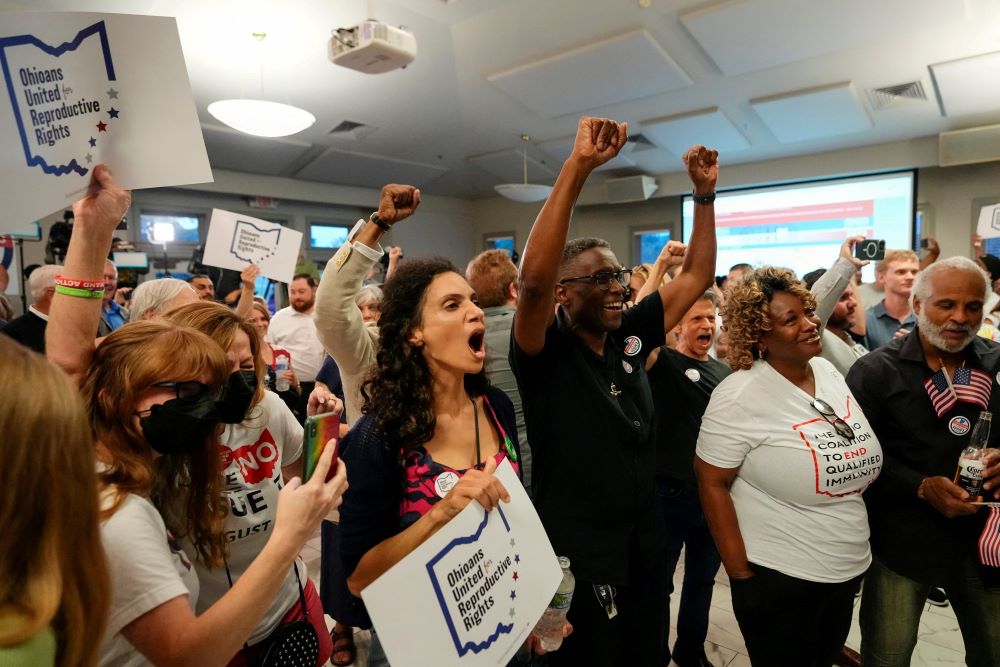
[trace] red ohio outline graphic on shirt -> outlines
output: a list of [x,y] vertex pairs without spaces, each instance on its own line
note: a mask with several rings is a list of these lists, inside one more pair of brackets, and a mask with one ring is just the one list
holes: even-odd
[[[793,425],[792,429],[798,432],[800,436],[812,454],[814,466],[816,493],[820,495],[824,495],[832,497],[842,497],[857,494],[861,494],[877,477],[877,475],[872,476],[864,486],[858,489],[847,491],[843,493],[833,493],[821,490],[820,485],[820,463],[818,459],[819,453],[800,428],[818,422],[829,424],[823,417],[818,417],[798,424]],[[849,395],[846,400],[847,412],[843,419],[846,423],[851,417],[851,398]],[[879,468],[881,468],[882,462],[880,457]],[[859,442],[857,446],[862,446]]]
[[250,445],[246,445],[232,449],[220,444],[223,471],[227,469],[236,461],[246,484],[257,484],[273,475],[275,463],[279,458],[279,453],[275,441],[266,427],[256,442]]

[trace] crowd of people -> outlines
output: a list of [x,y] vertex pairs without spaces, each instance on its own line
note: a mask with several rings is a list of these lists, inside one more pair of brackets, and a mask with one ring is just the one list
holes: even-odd
[[[733,609],[754,666],[909,665],[927,597],[954,606],[970,667],[1000,666],[1000,507],[1000,454],[990,433],[978,497],[956,484],[956,467],[982,413],[1000,410],[1000,345],[994,328],[1000,258],[939,258],[936,242],[923,260],[911,250],[887,250],[874,287],[859,283],[858,237],[847,237],[833,263],[800,277],[787,268],[738,264],[717,278],[714,200],[720,165],[716,151],[695,145],[683,157],[694,200],[694,227],[688,245],[670,241],[652,264],[626,268],[602,238],[568,238],[573,209],[590,173],[615,157],[629,139],[625,123],[583,117],[573,147],[532,227],[518,266],[503,250],[486,250],[461,268],[441,258],[406,258],[393,247],[382,278],[383,235],[419,211],[420,191],[408,185],[385,185],[374,214],[359,221],[318,279],[311,272],[297,273],[288,287],[288,306],[274,313],[253,292],[259,269],[250,265],[220,300],[209,275],[146,280],[133,290],[121,287],[108,251],[130,198],[103,164],[94,170],[92,188],[74,207],[75,227],[63,266],[40,266],[29,277],[32,307],[0,328],[0,428],[5,432],[0,550],[0,665],[350,665],[357,659],[353,628],[370,629],[369,666],[390,664],[360,593],[475,501],[489,512],[511,496],[494,472],[508,460],[532,500],[555,552],[570,559],[577,584],[559,650],[546,654],[533,633],[511,664],[712,666],[705,649],[714,584],[721,566],[730,580]],[[303,483],[303,419],[330,411],[340,416],[340,437],[324,448],[314,474]],[[319,591],[300,557],[304,543],[322,534]],[[861,656],[844,647],[860,593]],[[685,572],[678,596],[672,581],[683,551]],[[679,600],[675,638],[670,638],[670,600]]]

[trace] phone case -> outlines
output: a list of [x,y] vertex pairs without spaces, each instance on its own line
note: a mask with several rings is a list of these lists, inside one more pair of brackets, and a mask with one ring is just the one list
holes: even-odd
[[[304,425],[303,444],[303,482],[307,482],[315,471],[317,464],[328,441],[333,440],[339,445],[339,425],[340,419],[339,414],[331,413],[325,413],[307,418]],[[328,475],[328,479],[336,475],[337,462],[335,458]]]

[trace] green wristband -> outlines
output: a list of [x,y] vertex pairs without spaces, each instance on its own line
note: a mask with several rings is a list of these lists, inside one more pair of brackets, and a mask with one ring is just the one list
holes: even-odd
[[60,285],[55,285],[55,292],[67,296],[92,299],[102,299],[104,295],[104,291],[79,288],[68,287]]

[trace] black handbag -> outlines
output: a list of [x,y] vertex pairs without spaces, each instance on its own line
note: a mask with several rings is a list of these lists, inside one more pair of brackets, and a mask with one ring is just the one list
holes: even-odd
[[[297,569],[297,563],[292,563],[298,587],[303,619],[280,625],[265,639],[258,643],[255,647],[258,651],[257,658],[253,663],[253,667],[315,667],[319,657],[319,640],[315,629],[309,621],[309,615],[302,584]],[[226,570],[230,586],[232,588],[232,579],[226,563]],[[245,642],[244,648],[249,648]]]

